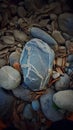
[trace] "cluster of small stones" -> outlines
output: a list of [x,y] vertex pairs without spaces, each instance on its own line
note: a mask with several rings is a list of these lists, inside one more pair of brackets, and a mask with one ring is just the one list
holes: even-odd
[[[64,118],[67,113],[73,112],[73,83],[72,79],[73,75],[72,76],[73,70],[73,19],[73,14],[68,12],[71,12],[71,10],[67,5],[60,1],[55,2],[51,1],[46,5],[47,4],[42,5],[37,2],[39,1],[35,2],[37,6],[33,6],[31,3],[28,7],[27,0],[23,1],[23,0],[17,3],[6,0],[2,0],[4,1],[0,1],[0,87],[5,86],[2,88],[7,90],[6,91],[12,92],[11,94],[18,99],[23,101],[25,104],[25,106],[23,110],[23,118],[30,121],[30,119],[32,124],[36,124],[36,122],[40,122],[40,124],[44,124],[43,126],[41,125],[37,126],[36,130],[38,130],[40,126],[42,130],[44,130],[49,126],[45,125],[47,120],[56,121]],[[22,77],[21,72],[17,71],[13,67],[14,62],[19,62],[22,50],[28,40],[29,41],[32,37],[29,31],[31,27],[37,27],[45,31],[46,32],[54,38],[58,45],[58,46],[57,50],[53,50],[55,51],[55,59],[53,67],[52,77],[52,80],[56,80],[56,82],[54,82],[50,87],[50,82],[47,88],[45,93],[43,93],[43,95],[36,99],[32,97],[32,93],[30,90],[23,87],[24,85],[22,82]],[[4,85],[6,80],[8,81],[8,85]],[[42,117],[40,120],[39,116],[41,112]],[[36,93],[37,92],[33,92],[35,98]],[[71,19],[71,23],[67,20]],[[68,25],[64,23],[68,21]],[[9,76],[10,73],[10,78]]]

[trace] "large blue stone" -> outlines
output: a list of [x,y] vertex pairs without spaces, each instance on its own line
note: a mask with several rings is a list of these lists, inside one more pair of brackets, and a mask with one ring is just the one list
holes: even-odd
[[24,47],[21,55],[20,62],[23,74],[24,82],[28,88],[32,89],[33,91],[38,90],[44,89],[45,85],[48,83],[51,73],[53,65],[54,57],[54,52],[46,43],[39,39],[35,39],[37,38],[33,39],[26,43],[25,47]]

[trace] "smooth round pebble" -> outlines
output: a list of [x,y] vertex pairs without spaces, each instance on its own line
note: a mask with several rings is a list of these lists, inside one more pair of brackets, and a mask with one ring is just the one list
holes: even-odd
[[0,85],[4,88],[10,90],[15,88],[19,86],[21,80],[21,76],[19,72],[10,66],[5,66],[1,68],[0,71]]
[[53,100],[57,106],[68,111],[72,111],[73,113],[73,90],[63,90],[65,91],[60,91],[54,94],[53,96]]
[[37,100],[33,100],[32,102],[32,106],[33,110],[38,111],[40,107],[39,101]]
[[70,80],[69,76],[65,73],[64,75],[60,76],[60,78],[57,82],[56,80],[55,87],[56,91],[60,91],[63,90],[68,89],[70,81]]
[[53,99],[54,91],[52,89],[48,89],[48,93],[44,95],[42,95],[40,99],[41,107],[42,110],[47,119],[54,121],[57,121],[62,119],[64,115],[62,115],[64,114],[59,111],[57,111],[59,110],[55,108],[53,104]]

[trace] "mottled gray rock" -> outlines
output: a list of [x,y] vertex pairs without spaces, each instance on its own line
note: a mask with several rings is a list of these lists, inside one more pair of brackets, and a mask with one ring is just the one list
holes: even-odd
[[56,121],[61,120],[62,119],[64,115],[56,108],[54,107],[53,100],[54,91],[52,89],[48,89],[48,93],[42,96],[41,95],[40,102],[41,104],[41,108],[43,112],[47,119],[48,118],[49,120]]
[[58,91],[59,91],[63,90],[68,89],[70,81],[70,79],[68,75],[66,74],[63,75],[59,77],[61,78],[57,81],[56,81],[55,85],[55,89]]
[[59,28],[64,32],[65,32],[73,36],[73,14],[71,13],[64,13],[60,15],[58,19]]
[[21,80],[21,76],[19,72],[10,66],[5,66],[1,68],[0,71],[0,85],[4,88],[10,90],[15,88],[19,86]]
[[57,106],[68,111],[72,111],[73,113],[73,90],[63,90],[65,91],[60,91],[54,94],[53,99],[53,100]]

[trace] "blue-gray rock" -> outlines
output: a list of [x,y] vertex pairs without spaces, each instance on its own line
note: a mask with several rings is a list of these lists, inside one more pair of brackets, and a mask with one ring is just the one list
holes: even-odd
[[21,76],[19,72],[10,66],[5,66],[1,68],[0,71],[0,85],[4,88],[10,90],[15,88],[19,86],[21,80]]
[[33,100],[32,102],[32,106],[33,110],[38,111],[40,107],[39,101],[37,100]]
[[39,39],[34,39],[30,40],[30,41],[26,43],[25,47],[23,49],[20,60],[20,63],[23,74],[24,80],[25,85],[26,83],[27,88],[29,88],[33,90],[33,91],[37,90],[41,90],[44,89],[45,85],[48,83],[52,70],[52,68],[54,60],[54,52],[46,43]]
[[20,52],[14,51],[16,52],[12,52],[9,57],[9,62],[12,67],[14,63],[19,63],[20,57]]
[[57,106],[63,109],[68,111],[72,111],[73,113],[73,90],[63,90],[65,91],[60,91],[54,94],[53,96],[53,100]]
[[32,108],[30,104],[27,104],[24,108],[23,113],[23,117],[30,120],[33,118],[33,113]]
[[28,89],[26,89],[22,86],[20,86],[12,90],[13,94],[18,98],[25,101],[31,101],[32,99],[31,91]]
[[73,54],[72,54],[67,57],[67,62],[73,62]]
[[52,89],[48,89],[48,93],[40,97],[42,98],[40,98],[41,108],[42,110],[47,119],[54,121],[57,121],[62,119],[64,115],[58,110],[54,107],[53,103],[52,99],[53,100],[54,91]]
[[39,28],[35,27],[31,27],[29,30],[29,31],[32,36],[32,37],[41,39],[42,40],[48,44],[49,46],[55,50],[59,49],[58,48],[58,44],[57,43],[52,36],[51,36],[43,30]]
[[13,106],[12,108],[13,105],[14,97],[13,97],[9,94],[5,92],[7,91],[4,91],[1,87],[0,89],[0,118],[4,119],[8,119],[12,114],[12,110]]
[[68,89],[70,81],[70,80],[69,76],[65,73],[64,75],[60,76],[60,78],[57,82],[56,80],[55,87],[56,91],[60,91],[63,90]]
[[72,63],[67,67],[65,68],[66,74],[67,72],[70,76],[71,73],[73,73],[73,63]]
[[65,32],[73,36],[73,14],[71,13],[64,13],[60,15],[58,19],[59,28],[64,32]]

